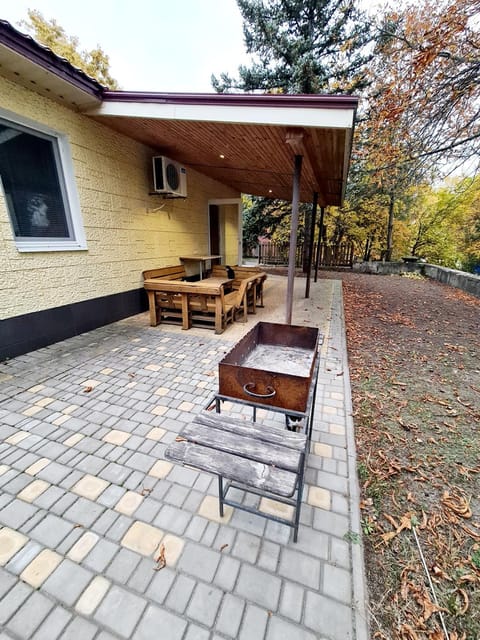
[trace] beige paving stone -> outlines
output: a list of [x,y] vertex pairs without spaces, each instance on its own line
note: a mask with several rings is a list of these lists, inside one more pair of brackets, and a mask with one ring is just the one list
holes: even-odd
[[88,379],[79,384],[86,388],[89,387],[94,388],[102,383],[100,381],[93,379]]
[[33,502],[36,498],[42,494],[50,485],[49,483],[43,480],[38,479],[33,481],[17,494],[17,498],[29,503]]
[[121,446],[131,437],[131,434],[125,431],[113,429],[103,437],[103,441],[113,444]]
[[100,478],[98,478],[89,474],[87,474],[82,478],[72,487],[71,491],[81,496],[89,499],[95,501],[99,496],[107,487],[110,483]]
[[321,443],[314,443],[314,454],[320,456],[327,458],[332,458],[333,454],[333,450],[332,446],[327,444]]
[[41,384],[37,385],[36,385],[28,389],[27,391],[33,393],[37,393],[45,388],[45,385]]
[[154,391],[154,395],[164,396],[168,394],[170,390],[168,388],[164,387],[159,387]]
[[133,514],[142,502],[144,498],[143,496],[133,491],[127,491],[120,499],[115,505],[114,509],[119,512],[129,516]]
[[321,410],[324,414],[335,415],[337,414],[337,409],[336,407],[332,407],[325,405],[323,405]]
[[30,435],[30,433],[25,431],[17,431],[17,432],[6,439],[5,440],[6,443],[13,444],[17,444],[19,443]]
[[68,447],[72,447],[73,446],[79,442],[85,437],[84,435],[79,433],[76,433],[71,436],[65,440],[63,444]]
[[200,361],[200,362],[204,364],[208,364],[212,362],[212,360],[208,358],[205,358]]
[[13,375],[7,374],[0,374],[0,382],[5,382],[9,380],[13,379]]
[[75,606],[76,611],[81,614],[87,616],[91,615],[93,613],[104,597],[111,585],[110,581],[100,575],[93,578],[93,579],[79,598]]
[[131,381],[133,382],[128,383],[126,386],[126,388],[132,388],[136,386],[137,386],[137,382]]
[[205,388],[208,384],[208,382],[206,381],[200,381],[195,385],[199,388]]
[[224,516],[220,518],[219,511],[219,502],[217,497],[213,496],[206,496],[200,505],[198,512],[199,515],[217,523],[224,524],[228,524],[233,514],[233,508],[227,505],[224,505]]
[[95,610],[103,599],[110,587],[111,582],[102,576],[95,576],[78,600],[75,606],[75,610],[85,616],[90,616]]
[[50,397],[46,397],[34,403],[36,406],[45,407],[55,401],[55,399]]
[[20,575],[20,578],[34,588],[39,588],[48,577],[56,568],[62,560],[62,556],[49,549],[44,549],[27,566]]
[[140,521],[135,521],[125,534],[121,541],[122,546],[146,556],[151,556],[158,548],[165,532],[157,528]]
[[259,510],[267,514],[279,517],[288,520],[292,520],[294,515],[294,510],[293,506],[284,504],[280,502],[265,497],[260,500]]
[[313,506],[321,508],[325,510],[331,510],[331,492],[328,490],[320,487],[316,487],[310,486],[308,492],[307,503]]
[[158,478],[162,479],[166,477],[172,468],[173,464],[167,461],[163,460],[157,460],[151,468],[148,473],[148,475]]
[[108,367],[101,370],[100,373],[104,375],[110,375],[114,370],[115,369],[109,368]]
[[163,364],[163,368],[173,368],[175,367],[175,363],[170,361],[168,361]]
[[329,427],[329,432],[336,435],[345,435],[345,428],[342,426],[334,424],[330,424]]
[[79,408],[79,405],[73,404],[71,405],[70,405],[64,409],[63,409],[62,413],[69,415],[74,411]]
[[24,415],[28,417],[30,417],[42,411],[43,407],[39,407],[39,406],[34,405],[22,411],[22,415]]
[[162,366],[154,364],[149,364],[144,367],[147,370],[156,372],[160,370],[161,370]]
[[61,415],[53,421],[53,424],[56,426],[60,426],[66,422],[71,419],[71,417],[67,415]]
[[26,473],[33,476],[35,475],[45,468],[49,463],[50,465],[51,460],[46,458],[40,458],[40,459],[28,467],[25,471],[25,473]]
[[0,566],[4,566],[27,542],[28,538],[24,535],[7,527],[0,529]]
[[82,561],[88,554],[95,545],[99,539],[99,536],[93,533],[94,532],[87,531],[79,538],[71,548],[67,554],[67,557],[73,561],[78,563]]
[[331,392],[330,394],[331,398],[336,400],[343,401],[344,399],[344,394],[339,392]]
[[189,412],[190,411],[194,408],[195,405],[193,403],[187,401],[181,402],[177,410]]
[[162,439],[166,432],[166,430],[159,427],[154,427],[147,433],[145,437],[148,439],[152,439],[153,440],[158,441]]
[[160,416],[165,414],[167,412],[168,408],[167,406],[160,405],[156,405],[151,411],[152,414]]
[[138,351],[141,352],[148,352],[149,350],[149,349],[145,347],[142,347],[138,348]]
[[276,516],[279,518],[283,518],[286,520],[293,520],[294,510],[292,506],[288,504],[284,504],[276,500],[272,500],[269,498],[262,498],[260,501],[259,510],[272,516]]
[[10,468],[8,465],[2,464],[0,466],[0,476],[7,472]]
[[166,534],[162,540],[154,555],[154,559],[157,559],[160,554],[162,549],[162,545],[164,545],[164,555],[167,566],[171,567],[175,566],[184,548],[184,541],[180,538],[171,534]]

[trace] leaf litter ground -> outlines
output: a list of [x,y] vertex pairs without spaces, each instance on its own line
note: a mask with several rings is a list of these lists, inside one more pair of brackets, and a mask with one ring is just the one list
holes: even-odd
[[358,461],[363,537],[371,618],[371,637],[380,640],[480,640],[480,300],[461,291],[418,276],[383,276],[342,272],[324,272],[321,277],[342,279]]

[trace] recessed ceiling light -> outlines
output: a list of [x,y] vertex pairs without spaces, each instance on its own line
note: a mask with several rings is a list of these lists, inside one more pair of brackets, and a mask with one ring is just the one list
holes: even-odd
[[270,190],[267,192],[272,193],[272,189],[268,189]]
[[224,160],[225,156],[224,154],[220,154],[219,156],[222,160],[223,158]]

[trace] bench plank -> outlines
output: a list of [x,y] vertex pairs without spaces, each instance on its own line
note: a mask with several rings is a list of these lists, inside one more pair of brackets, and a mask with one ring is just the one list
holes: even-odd
[[278,427],[266,427],[254,422],[232,418],[222,414],[220,419],[218,414],[214,413],[212,414],[200,414],[196,416],[192,424],[200,424],[215,429],[226,431],[243,436],[243,435],[254,437],[260,441],[267,443],[276,444],[302,452],[305,449],[307,436],[306,434],[287,431]]
[[297,475],[291,472],[234,455],[190,442],[183,441],[171,443],[164,454],[171,461],[188,465],[210,473],[214,473],[245,485],[283,497],[291,497],[295,491],[297,480]]
[[299,467],[301,453],[292,449],[271,443],[262,442],[258,438],[246,435],[241,437],[237,434],[223,430],[215,429],[196,423],[191,423],[183,428],[180,436],[193,443],[228,453],[232,453],[247,459],[269,465],[273,465],[277,468],[295,472]]

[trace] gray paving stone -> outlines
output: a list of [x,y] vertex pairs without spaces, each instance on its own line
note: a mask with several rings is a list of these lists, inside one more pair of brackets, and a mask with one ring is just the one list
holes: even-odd
[[42,594],[38,592],[34,591],[10,620],[7,628],[20,637],[29,640],[35,631],[53,607],[53,602]]
[[304,620],[306,626],[319,633],[325,633],[328,628],[328,637],[334,640],[353,640],[352,629],[352,615],[351,608],[345,605],[341,605],[320,594],[311,592],[307,592],[306,598]]
[[75,617],[60,636],[61,640],[92,640],[98,631],[98,627],[90,622],[80,617]]
[[160,510],[154,521],[155,526],[161,529],[165,529],[180,536],[184,533],[191,518],[191,514],[173,506],[166,504]]
[[95,522],[92,526],[92,530],[101,535],[103,535],[114,525],[115,521],[119,518],[119,514],[113,511],[106,510]]
[[59,488],[60,487],[50,486],[39,496],[35,499],[34,504],[39,507],[44,509],[48,509],[63,496],[65,495],[65,491]]
[[16,578],[8,572],[2,568],[0,568],[0,599],[9,591],[12,589],[16,582]]
[[281,596],[279,612],[285,617],[293,621],[297,622],[301,621],[305,591],[301,586],[290,583],[286,581],[283,586]]
[[326,532],[330,535],[342,538],[349,531],[349,517],[321,509],[315,509],[314,514],[314,521],[313,525],[315,529]]
[[305,628],[294,625],[276,616],[272,616],[269,621],[267,633],[264,640],[276,640],[284,638],[290,640],[319,640],[318,636],[306,630]]
[[133,471],[129,468],[125,466],[112,462],[104,467],[100,473],[98,474],[100,478],[107,480],[109,482],[114,483],[121,486]]
[[134,521],[132,519],[122,514],[120,514],[115,520],[112,524],[107,533],[107,537],[114,541],[120,541],[123,537],[125,533],[130,527]]
[[69,467],[64,465],[59,464],[56,462],[50,462],[46,467],[36,474],[37,478],[45,480],[51,484],[58,485],[71,471]]
[[178,568],[189,574],[207,582],[211,582],[214,576],[220,561],[221,557],[220,553],[214,551],[192,542],[188,542],[185,546],[182,554],[178,563]]
[[350,603],[352,600],[352,585],[350,572],[344,569],[327,564],[325,564],[323,568],[324,573],[323,578],[323,587],[322,591],[326,595],[341,601],[346,604]]
[[53,503],[50,509],[51,512],[61,517],[65,512],[75,501],[78,497],[77,495],[69,493],[64,493],[57,501]]
[[254,605],[247,605],[242,623],[238,640],[264,640],[266,627],[269,615],[267,611]]
[[349,544],[344,540],[337,538],[332,537],[330,540],[330,552],[328,560],[332,565],[336,566],[340,566],[349,570],[351,565],[350,556],[350,551]]
[[[136,630],[135,635],[135,640],[159,640],[159,630],[161,630],[161,640],[182,640],[187,624],[187,622],[180,617],[158,607],[150,605],[147,609]],[[196,640],[200,640],[201,636],[197,636]]]
[[219,632],[224,634],[232,638],[237,638],[238,632],[242,618],[245,605],[245,603],[242,599],[227,593],[223,599],[215,629]]
[[258,557],[260,548],[261,540],[259,537],[240,531],[236,537],[235,543],[232,552],[233,555],[240,558],[245,561],[254,564]]
[[13,529],[17,530],[37,513],[38,509],[34,506],[19,499],[14,499],[5,507],[0,511],[0,523]]
[[236,593],[245,598],[253,601],[271,611],[276,611],[278,605],[281,585],[281,581],[278,577],[251,566],[242,564],[235,590]]
[[105,510],[103,506],[80,496],[64,514],[64,518],[68,519],[76,524],[80,524],[85,527],[89,528],[102,513]]
[[127,582],[133,572],[136,568],[140,561],[141,557],[140,555],[128,549],[120,548],[120,549],[105,572],[107,576],[113,580],[123,583]]
[[128,586],[139,593],[144,593],[152,580],[155,573],[153,560],[150,558],[143,558],[132,574],[128,582]]
[[163,604],[163,603],[176,577],[176,573],[167,567],[160,571],[156,572],[147,589],[146,595],[159,604]]
[[29,586],[22,582],[17,582],[13,587],[2,599],[0,602],[0,625],[4,625],[8,620],[22,605],[31,594],[33,590]]
[[[141,616],[147,604],[145,600],[124,589],[114,585],[110,589],[100,604],[94,616],[95,620],[111,629],[119,635],[126,638],[130,637]],[[159,627],[156,628],[158,638]]]
[[[175,484],[174,483],[164,497],[164,502],[177,507],[182,507],[189,493],[189,489],[187,487]],[[169,476],[169,481],[172,482],[171,478]]]
[[60,606],[56,606],[49,614],[32,637],[32,640],[57,640],[67,625],[70,621],[72,617],[70,613]]
[[314,589],[318,589],[320,585],[321,567],[320,560],[309,555],[286,548],[281,551],[279,568],[278,569],[278,574],[295,582],[299,582],[306,586]]
[[211,546],[213,543],[218,533],[219,527],[218,523],[212,522],[208,522],[207,526],[201,540],[202,544],[206,546]]
[[97,476],[103,468],[107,465],[106,461],[99,457],[94,455],[88,455],[77,465],[77,470],[86,473]]
[[105,539],[100,539],[95,545],[88,555],[83,559],[82,564],[86,567],[97,573],[102,573],[110,562],[119,549],[118,545]]
[[55,515],[48,513],[37,526],[30,531],[30,534],[33,539],[52,549],[53,549],[72,531],[73,527],[72,523],[67,522]]
[[72,606],[86,587],[93,577],[92,573],[68,559],[64,559],[51,575],[47,579],[41,588],[43,589],[68,606]]
[[234,587],[240,568],[240,561],[229,556],[222,556],[218,569],[214,578],[214,583],[225,591],[232,591]]
[[140,471],[133,471],[123,483],[124,488],[131,490],[136,490],[141,491],[142,487],[145,480],[145,474]]
[[169,592],[165,605],[169,608],[180,614],[184,613],[196,584],[194,580],[186,576],[179,574]]
[[194,624],[190,624],[185,635],[184,640],[213,640],[210,634],[207,630]]
[[216,617],[222,598],[222,591],[212,586],[201,583],[198,583],[195,589],[187,610],[187,616],[207,626],[211,627]]

